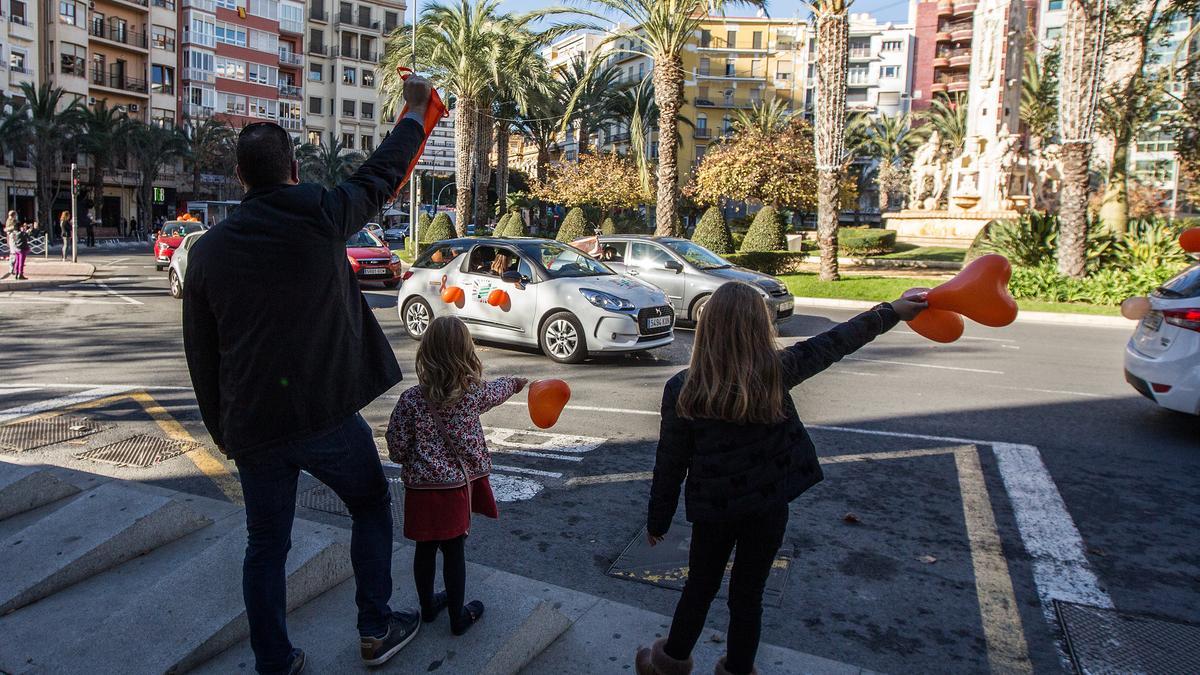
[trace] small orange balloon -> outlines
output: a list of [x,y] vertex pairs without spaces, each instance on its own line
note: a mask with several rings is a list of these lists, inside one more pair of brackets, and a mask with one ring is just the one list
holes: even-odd
[[1123,317],[1127,319],[1140,321],[1148,314],[1151,308],[1150,302],[1148,298],[1144,296],[1133,296],[1122,302],[1120,307],[1120,311]]
[[462,288],[455,286],[448,286],[441,292],[441,297],[444,302],[448,304],[454,304],[459,302],[464,299],[465,295]]
[[[962,316],[950,311],[926,308],[914,319],[907,322],[912,330],[922,336],[939,343],[951,343],[960,338],[964,332],[965,326]],[[928,292],[929,288],[911,288],[902,295],[906,298]]]
[[1179,238],[1179,242],[1184,251],[1191,253],[1200,253],[1200,227],[1193,227],[1182,232]]
[[549,428],[555,425],[563,409],[569,400],[571,392],[566,382],[558,379],[536,380],[528,385],[528,406],[531,419],[536,426],[543,429]]
[[509,295],[504,289],[493,289],[489,294],[487,298],[487,303],[495,308],[506,304],[509,302]]
[[1005,257],[997,254],[989,254],[974,260],[952,279],[931,290],[927,296],[930,308],[956,312],[978,323],[993,327],[1002,327],[1010,324],[1016,319],[1018,307],[1006,288],[1011,275],[1011,265]]

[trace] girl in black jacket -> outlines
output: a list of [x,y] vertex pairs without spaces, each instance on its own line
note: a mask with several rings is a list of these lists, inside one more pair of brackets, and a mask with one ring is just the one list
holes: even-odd
[[754,662],[760,636],[762,592],[787,526],[790,501],[823,478],[814,447],[799,417],[788,390],[860,348],[902,320],[911,320],[925,308],[923,295],[882,304],[825,332],[779,351],[774,342],[776,333],[767,307],[757,289],[744,283],[728,283],[712,294],[696,329],[690,367],[667,382],[662,403],[660,436],[648,510],[647,535],[651,547],[662,541],[676,511],[681,485],[687,479],[685,502],[687,518],[693,524],[687,581],[675,612],[668,637],[638,651],[636,665],[639,675],[680,675],[692,672],[691,652],[704,626],[710,604],[720,587],[729,558],[736,546],[729,592],[730,621],[726,655],[716,665],[716,675],[755,673]]

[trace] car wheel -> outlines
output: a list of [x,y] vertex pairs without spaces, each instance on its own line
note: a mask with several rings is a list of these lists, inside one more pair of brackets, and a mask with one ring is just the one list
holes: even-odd
[[406,332],[413,340],[420,340],[428,329],[434,315],[428,303],[420,297],[416,297],[409,300],[404,307],[403,318]]
[[694,324],[698,324],[703,311],[711,295],[705,295],[698,299],[693,303],[689,313],[689,318]]
[[169,273],[170,293],[173,298],[181,300],[183,291],[182,288],[182,282],[177,274],[173,269]]
[[540,345],[545,354],[555,361],[561,363],[581,363],[587,356],[587,350],[585,336],[582,326],[577,318],[569,312],[562,311],[552,315],[543,323],[540,334]]
[[393,289],[398,287],[400,283],[399,281],[388,281],[383,283],[385,288]]

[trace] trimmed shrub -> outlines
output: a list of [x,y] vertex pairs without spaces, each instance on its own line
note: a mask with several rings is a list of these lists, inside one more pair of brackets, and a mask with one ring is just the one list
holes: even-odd
[[742,244],[743,244],[746,234],[744,231],[731,231],[731,237],[734,249],[736,251],[740,250]]
[[782,223],[776,210],[770,207],[763,207],[756,215],[739,249],[740,253],[771,251],[787,251],[787,242]]
[[612,217],[606,217],[601,224],[601,230],[602,234],[609,235],[621,234],[620,228],[615,222]]
[[510,236],[508,232],[510,226],[512,213],[510,212],[502,215],[497,223],[493,232],[493,236],[502,237]]
[[439,212],[427,226],[421,228],[419,233],[421,244],[431,243],[447,239],[455,238],[456,234],[453,224],[447,213]]
[[514,211],[510,213],[508,224],[505,231],[504,237],[522,237],[527,235],[525,224],[521,215],[519,212]]
[[580,207],[570,209],[560,226],[556,239],[560,242],[569,243],[579,239],[593,235],[594,233],[584,217],[584,212]]
[[770,275],[780,275],[801,272],[807,254],[803,252],[785,251],[760,251],[756,252],[741,252],[722,256],[731,263]]
[[896,231],[878,228],[839,228],[838,235],[838,243],[839,253],[847,256],[858,257],[886,254],[894,251],[896,240]]
[[691,241],[710,250],[719,255],[726,255],[734,252],[732,235],[719,209],[715,206],[708,209],[697,224],[691,237]]

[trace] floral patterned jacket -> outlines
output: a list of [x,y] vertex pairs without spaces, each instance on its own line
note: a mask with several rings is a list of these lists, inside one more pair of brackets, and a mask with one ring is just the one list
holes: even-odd
[[481,414],[503,403],[514,394],[515,379],[507,377],[485,382],[467,393],[454,405],[437,413],[445,427],[446,435],[453,439],[455,448],[447,448],[420,385],[411,387],[401,395],[391,416],[386,436],[390,460],[402,465],[402,478],[406,488],[429,489],[461,487],[471,480],[488,475],[492,467],[480,419]]

